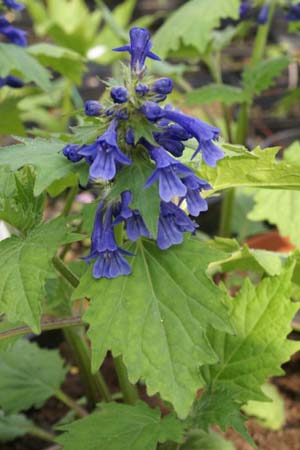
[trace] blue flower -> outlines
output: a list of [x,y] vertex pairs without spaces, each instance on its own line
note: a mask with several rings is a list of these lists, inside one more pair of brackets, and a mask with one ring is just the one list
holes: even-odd
[[217,128],[209,125],[196,118],[187,115],[177,111],[164,108],[164,117],[168,119],[173,121],[178,124],[184,129],[192,136],[197,139],[198,143],[198,147],[194,153],[192,157],[193,158],[202,150],[202,156],[205,163],[214,168],[217,160],[223,158],[224,154],[222,150],[213,143],[213,140],[216,140],[219,136],[220,130]]
[[103,107],[103,105],[97,101],[91,100],[89,100],[85,102],[85,114],[88,116],[98,116],[101,114]]
[[150,234],[147,228],[141,215],[138,210],[132,210],[129,206],[132,199],[132,195],[130,191],[124,191],[121,195],[121,200],[120,209],[114,223],[115,224],[121,223],[123,221],[125,222],[127,237],[132,241],[136,241],[139,237],[143,236],[149,238]]
[[165,131],[161,132],[155,132],[154,137],[157,143],[168,151],[175,156],[178,157],[182,156],[185,146],[181,141],[187,140],[193,137],[189,133],[180,126],[176,124],[172,124],[174,125],[166,126]]
[[[185,197],[190,215],[197,217],[201,213],[199,212],[207,211],[208,207],[206,200],[201,197],[200,192],[205,189],[211,189],[212,187],[205,181],[200,179],[195,175],[193,174],[186,177],[182,178],[182,182],[187,186],[187,192]],[[180,203],[184,200],[182,199]]]
[[131,56],[131,69],[138,72],[142,71],[146,58],[148,57],[155,60],[160,60],[160,58],[156,55],[150,51],[152,46],[150,39],[150,34],[148,30],[144,28],[136,27],[132,27],[130,31],[130,44],[120,47],[113,49],[115,51],[128,51]]
[[9,21],[4,17],[0,15],[0,34],[2,34],[9,39],[10,42],[16,45],[24,47],[28,44],[27,43],[26,32],[15,27],[11,25]]
[[183,232],[194,232],[197,226],[180,208],[172,203],[167,203],[162,201],[160,207],[160,213],[158,225],[158,229],[157,244],[160,249],[164,250],[168,248],[173,245],[182,243],[183,239]]
[[139,82],[136,86],[135,88],[135,92],[139,95],[143,96],[147,94],[149,92],[149,88],[147,84]]
[[103,219],[104,214],[103,209],[103,202],[101,202],[97,210],[91,241],[91,253],[86,259],[89,263],[92,259],[96,258],[93,269],[93,274],[94,278],[98,279],[103,277],[111,279],[123,275],[129,275],[131,272],[131,267],[123,255],[125,254],[132,256],[132,254],[118,247],[114,235],[114,229],[112,223],[112,210],[110,206],[108,206],[105,214],[104,224]]
[[152,101],[147,101],[141,106],[140,110],[146,117],[148,120],[153,121],[157,120],[163,117],[164,115],[164,110],[156,103]]
[[125,139],[126,143],[130,145],[134,145],[135,141],[135,136],[133,128],[129,128],[126,132]]
[[152,90],[158,94],[166,95],[172,92],[173,86],[173,81],[169,78],[163,78],[159,79],[152,84]]
[[243,20],[247,18],[252,8],[251,3],[249,0],[243,0],[240,6],[239,15],[241,20]]
[[115,119],[111,121],[109,126],[102,136],[97,139],[94,143],[86,146],[83,149],[79,150],[79,154],[86,157],[90,157],[93,161],[91,165],[89,174],[91,179],[97,179],[101,178],[107,180],[111,180],[116,175],[116,163],[118,162],[122,164],[130,165],[132,163],[123,152],[119,149],[117,139],[117,127],[118,123]]
[[148,187],[158,180],[159,184],[159,192],[161,199],[168,203],[172,198],[177,196],[180,197],[185,196],[187,189],[183,182],[178,176],[178,174],[189,175],[193,172],[187,167],[167,154],[163,148],[150,146],[149,144],[144,146],[146,146],[150,152],[151,157],[156,163],[156,167],[154,171],[147,180],[144,187]]
[[126,88],[122,86],[116,86],[118,87],[113,87],[111,90],[111,97],[115,103],[122,104],[120,103],[125,103],[128,99],[128,92]]
[[0,88],[6,86],[4,85],[14,88],[21,88],[24,86],[24,82],[20,79],[18,77],[11,75],[8,76],[3,78],[0,77]]
[[293,22],[300,21],[300,3],[293,5],[291,5],[288,12],[286,16],[286,18],[289,22]]
[[264,4],[260,11],[258,16],[257,19],[258,24],[263,25],[267,23],[269,15],[269,6],[268,4]]
[[80,161],[83,157],[83,156],[78,153],[79,149],[81,149],[81,146],[76,144],[69,144],[64,147],[62,151],[63,151],[64,156],[66,156],[70,161],[75,163]]
[[24,5],[19,3],[14,0],[3,0],[5,5],[9,8],[11,8],[15,10],[19,10],[19,11],[24,9]]

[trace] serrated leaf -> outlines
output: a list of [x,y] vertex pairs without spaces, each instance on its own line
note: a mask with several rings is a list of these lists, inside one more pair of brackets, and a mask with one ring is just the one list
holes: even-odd
[[92,362],[94,370],[98,369],[107,351],[111,350],[115,356],[122,354],[128,370],[130,381],[135,382],[139,379],[145,379],[150,396],[159,391],[163,399],[171,402],[180,416],[186,415],[194,399],[195,391],[203,384],[197,368],[201,365],[215,361],[215,356],[207,343],[205,331],[209,325],[231,332],[231,327],[227,317],[227,309],[224,304],[224,293],[208,279],[205,273],[209,262],[222,257],[223,253],[212,249],[196,239],[191,239],[166,251],[160,251],[152,241],[143,241],[130,245],[127,249],[136,255],[132,258],[132,275],[112,280],[103,279],[96,281],[93,277],[90,269],[82,278],[79,287],[74,294],[74,298],[85,297],[91,298],[90,306],[85,316],[85,321],[90,325],[89,334],[92,344]]
[[256,288],[246,279],[240,293],[233,299],[231,318],[237,334],[233,336],[214,330],[209,331],[209,339],[219,358],[219,363],[205,368],[202,373],[212,390],[223,389],[231,392],[232,396],[242,402],[250,400],[264,401],[265,397],[260,388],[268,377],[284,373],[280,366],[289,359],[292,353],[299,349],[299,343],[291,341],[286,338],[291,329],[290,324],[299,306],[290,300],[292,267],[288,267],[279,277],[264,278]]
[[6,442],[11,441],[28,433],[33,428],[33,424],[31,420],[27,419],[24,415],[20,414],[10,415],[5,415],[3,411],[0,410],[0,442]]
[[50,67],[57,72],[63,75],[67,78],[75,83],[79,84],[84,70],[85,69],[83,57],[78,53],[70,49],[46,43],[39,43],[28,47],[28,51],[31,55],[35,56],[42,65]]
[[1,273],[0,284],[0,309],[1,313],[5,313],[10,322],[16,322],[20,320],[29,325],[35,333],[40,333],[40,319],[42,311],[42,302],[45,295],[45,291],[44,287],[46,280],[55,277],[51,261],[53,256],[57,253],[58,246],[73,240],[78,240],[77,236],[68,235],[65,218],[59,218],[41,225],[29,232],[26,238],[14,236],[0,242],[0,269]]
[[210,426],[214,426],[218,425],[222,431],[226,431],[230,426],[241,435],[251,445],[255,447],[254,441],[252,439],[249,435],[244,423],[247,418],[241,415],[240,410],[241,405],[236,402],[230,391],[220,390],[213,391],[206,391],[195,403],[192,414],[193,426],[208,431]]
[[17,229],[25,233],[41,222],[45,198],[43,194],[35,198],[33,192],[34,191],[35,175],[30,167],[24,167],[23,169],[15,173],[11,172],[4,168],[0,168],[0,219],[11,225]]
[[267,227],[261,222],[251,221],[246,215],[253,209],[254,203],[254,196],[256,191],[251,189],[236,189],[235,195],[233,212],[232,221],[232,232],[237,235],[240,240],[244,240],[246,238],[266,231]]
[[166,438],[176,442],[181,442],[183,427],[181,423],[173,417],[171,422],[169,417],[161,419],[160,412],[158,409],[152,409],[144,403],[139,402],[133,406],[122,404],[113,403],[101,405],[101,411],[92,414],[88,417],[59,428],[66,431],[66,432],[57,438],[57,442],[62,445],[64,450],[93,450],[97,448],[97,450],[156,450],[158,442],[164,442]]
[[193,105],[198,104],[198,105],[215,102],[219,102],[223,103],[227,105],[231,105],[237,103],[242,103],[245,99],[245,97],[242,89],[233,86],[221,84],[211,84],[194,90],[186,95],[186,103],[189,105]]
[[193,46],[202,54],[205,50],[207,45],[211,39],[211,30],[218,27],[222,18],[229,18],[238,19],[239,15],[239,8],[240,4],[239,0],[215,0],[212,2],[209,0],[190,0],[181,7],[177,9],[163,25],[156,34],[153,41],[154,45],[154,49],[162,58],[167,56],[170,51],[178,49],[181,42],[187,46]]
[[275,58],[268,60],[259,62],[256,66],[247,65],[243,73],[243,82],[246,93],[250,98],[255,94],[259,94],[266,89],[272,85],[275,78],[288,66],[290,62],[290,58],[283,56],[284,57]]
[[212,430],[211,429],[208,433],[203,430],[199,430],[190,430],[187,435],[187,439],[185,443],[180,448],[180,450],[235,450],[234,446],[231,442],[226,440],[218,433]]
[[156,183],[145,190],[144,186],[147,179],[153,172],[154,166],[146,160],[140,160],[136,159],[132,165],[125,167],[120,171],[113,187],[110,193],[111,198],[118,196],[125,190],[130,190],[132,193],[132,201],[130,205],[133,209],[138,209],[140,212],[151,234],[154,238],[157,236],[158,220],[160,212],[160,198],[158,192],[158,187]]
[[[81,162],[74,164],[67,160],[62,153],[62,148],[66,145],[63,141],[38,138],[34,139],[24,138],[17,138],[23,143],[15,145],[0,148],[0,166],[7,166],[13,171],[17,170],[25,165],[32,165],[36,171],[36,180],[34,190],[34,195],[38,195],[42,192],[56,180],[64,178],[71,173],[78,173],[82,178],[83,184],[86,180],[88,171],[88,164]],[[70,182],[73,186],[73,178],[70,178]]]
[[0,134],[16,134],[25,135],[25,130],[20,117],[20,111],[18,106],[19,98],[8,98],[1,99],[0,108],[0,115],[1,119],[0,124]]
[[218,191],[233,187],[256,187],[278,189],[300,189],[300,167],[295,166],[283,161],[276,161],[275,156],[278,152],[279,148],[271,148],[261,149],[258,147],[250,152],[244,149],[244,155],[240,154],[233,157],[226,157],[219,161],[215,169],[205,165],[201,165],[200,169],[195,168],[200,177],[204,178],[213,186],[213,190],[207,191],[208,195],[212,195],[216,191]]
[[279,430],[284,426],[285,422],[285,406],[284,401],[275,386],[269,383],[267,383],[262,386],[262,391],[268,398],[268,402],[263,402],[251,401],[244,405],[242,409],[249,416],[256,417],[259,423],[266,428],[274,430]]
[[50,74],[37,60],[30,55],[26,49],[12,44],[8,44],[0,43],[0,76],[4,77],[13,73],[20,75],[25,82],[34,82],[42,89],[46,91],[51,90]]
[[47,399],[55,394],[63,382],[67,371],[63,360],[60,356],[58,350],[53,350],[41,349],[35,344],[21,338],[13,347],[6,351],[1,351],[0,366],[0,405],[6,413],[13,413],[28,409],[34,406],[40,408]]

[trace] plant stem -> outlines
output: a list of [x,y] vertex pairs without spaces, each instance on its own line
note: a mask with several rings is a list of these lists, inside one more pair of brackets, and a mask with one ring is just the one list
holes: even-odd
[[137,402],[138,398],[139,398],[136,386],[130,383],[126,366],[124,364],[121,356],[117,356],[119,357],[114,358],[114,362],[117,375],[118,376],[119,384],[123,394],[123,398],[125,403],[133,405]]
[[54,442],[55,440],[55,435],[35,425],[33,425],[28,432],[28,434],[39,438],[49,442]]
[[224,195],[221,208],[221,214],[219,234],[223,237],[230,237],[231,233],[232,220],[233,214],[235,195],[235,190],[236,189],[232,188],[227,190],[224,194]]
[[[46,331],[64,328],[79,326],[83,326],[84,324],[82,321],[81,317],[67,317],[69,318],[59,319],[53,320],[41,323],[41,330]],[[0,341],[9,338],[28,334],[32,333],[31,327],[26,326],[19,327],[0,332]]]
[[[108,402],[111,401],[111,395],[104,379],[100,371],[94,374],[91,373],[91,369],[90,350],[85,336],[80,328],[75,328],[73,329],[69,328],[64,330],[64,334],[72,350],[82,378],[87,389],[88,398],[92,405],[95,405],[99,399],[100,395],[102,396],[104,400]],[[52,261],[57,271],[75,288],[79,285],[79,279],[58,256],[54,256]]]
[[79,418],[82,418],[88,415],[87,411],[84,409],[79,405],[70,397],[61,390],[60,389],[55,392],[55,396],[72,410],[74,411]]
[[71,210],[72,205],[75,198],[77,194],[78,190],[78,185],[76,184],[75,186],[71,187],[68,193],[67,197],[63,210],[62,215],[64,216],[68,216]]

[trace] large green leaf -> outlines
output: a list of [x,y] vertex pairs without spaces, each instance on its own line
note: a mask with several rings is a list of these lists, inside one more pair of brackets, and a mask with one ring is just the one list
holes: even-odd
[[116,179],[115,184],[110,194],[110,198],[121,194],[120,193],[126,190],[130,190],[132,193],[132,201],[130,206],[134,209],[138,209],[140,212],[149,230],[154,238],[157,236],[158,220],[160,212],[160,198],[158,192],[158,188],[157,184],[153,185],[146,189],[144,187],[145,182],[152,173],[155,167],[149,162],[141,160],[136,160],[131,166],[125,167],[120,171]]
[[22,170],[15,173],[9,171],[5,168],[0,168],[0,219],[11,225],[21,231],[26,233],[29,230],[41,222],[45,198],[43,194],[35,198],[33,192],[34,191],[35,175],[30,167],[24,167]]
[[6,351],[1,351],[0,366],[0,405],[6,413],[14,413],[31,408],[33,406],[39,408],[50,397],[56,394],[64,380],[67,370],[64,366],[64,362],[57,350],[48,350],[39,348],[36,344],[30,343],[26,340],[21,339],[11,348]]
[[23,135],[25,134],[25,130],[20,117],[20,110],[18,105],[19,99],[17,98],[12,98],[8,97],[4,99],[1,99],[0,104],[0,115],[1,119],[0,124],[0,134],[16,134]]
[[0,76],[4,77],[12,73],[15,73],[22,76],[22,79],[26,82],[35,82],[38,86],[44,90],[50,90],[51,86],[49,72],[34,58],[29,54],[27,50],[16,45],[0,43]]
[[226,440],[218,433],[212,430],[207,433],[203,430],[196,429],[188,431],[187,440],[181,448],[180,446],[180,450],[235,450],[234,446],[231,442]]
[[0,242],[0,254],[1,252],[0,265],[1,276],[0,283],[0,312],[6,314],[9,321],[12,322],[22,321],[28,324],[36,334],[40,332],[40,319],[42,311],[42,304],[45,294],[44,286],[47,279],[55,277],[55,273],[51,262],[52,258],[57,252],[58,246],[78,239],[78,236],[69,235],[66,227],[65,218],[59,218],[50,222],[41,225],[29,232],[26,238],[14,236]]
[[208,195],[212,194],[216,191],[218,191],[233,187],[256,187],[278,189],[300,189],[300,167],[292,165],[285,161],[277,161],[274,156],[279,152],[279,147],[262,149],[258,147],[250,152],[240,147],[236,148],[240,150],[235,155],[227,156],[218,162],[217,166],[213,168],[203,164],[197,171],[200,177],[204,178],[213,186],[214,190],[208,191]]
[[[32,165],[36,170],[36,180],[33,194],[38,195],[42,192],[56,180],[64,178],[72,172],[75,177],[82,176],[82,182],[85,183],[87,178],[88,166],[85,162],[72,163],[65,158],[62,153],[62,149],[66,143],[58,140],[50,140],[39,138],[34,139],[24,138],[17,138],[23,142],[17,145],[2,147],[0,149],[0,166],[7,166],[14,171],[26,165]],[[68,178],[70,185],[74,185],[74,178]]]
[[22,414],[10,415],[5,415],[3,411],[0,410],[0,442],[5,442],[13,440],[26,434],[33,428],[33,423]]
[[234,298],[231,316],[236,332],[235,337],[212,329],[209,333],[210,342],[219,358],[219,363],[206,367],[203,371],[203,375],[212,391],[223,389],[231,393],[233,398],[237,398],[241,402],[252,400],[264,401],[265,397],[262,391],[261,387],[268,377],[284,373],[280,366],[289,359],[292,353],[299,349],[299,343],[291,341],[286,338],[291,329],[290,323],[299,307],[290,300],[292,267],[288,267],[279,277],[264,278],[256,288],[246,279],[242,288],[238,295]]
[[156,450],[158,442],[164,442],[168,439],[179,443],[182,438],[182,424],[172,416],[168,416],[162,419],[158,409],[152,409],[144,403],[138,402],[135,406],[113,403],[101,405],[101,411],[92,414],[88,417],[59,428],[67,432],[57,438],[57,442],[62,445],[64,450],[96,450],[138,450]]
[[205,50],[207,45],[210,41],[212,37],[211,30],[219,26],[222,18],[230,17],[234,19],[238,19],[240,2],[238,0],[213,0],[190,0],[181,7],[177,9],[163,25],[156,34],[154,38],[154,49],[161,57],[165,57],[170,51],[179,49],[181,41],[186,47],[190,45],[194,47],[202,54]]
[[188,105],[193,105],[197,104],[199,105],[214,102],[221,102],[227,105],[231,105],[235,103],[242,103],[245,99],[242,89],[233,86],[220,84],[209,84],[209,85],[196,89],[189,93],[186,97]]
[[[254,199],[255,201],[255,205],[251,212],[248,214],[248,218],[252,220],[265,220],[277,226],[281,235],[284,236],[288,236],[293,244],[299,247],[300,241],[300,215],[298,206],[300,201],[300,192],[293,190],[272,190],[267,189],[257,191]],[[291,164],[295,171],[300,170],[300,150],[299,143],[296,142],[284,151],[284,160],[287,164]]]
[[182,416],[186,415],[194,399],[195,391],[203,384],[199,374],[199,365],[215,362],[215,356],[207,342],[205,331],[209,325],[227,331],[232,330],[227,315],[227,309],[224,304],[225,294],[207,278],[205,272],[210,262],[221,258],[224,254],[210,248],[196,239],[191,239],[166,251],[159,250],[153,241],[145,241],[130,245],[127,249],[136,255],[132,259],[132,275],[111,280],[103,279],[97,281],[92,277],[91,269],[82,277],[79,287],[74,294],[74,298],[83,297],[91,297],[91,303],[84,320],[90,325],[89,336],[92,342],[93,370],[98,369],[107,351],[111,350],[115,356],[122,354],[131,381],[135,382],[139,379],[145,379],[150,396],[158,391],[164,399],[172,402],[177,412]]
[[62,47],[46,43],[40,43],[28,47],[28,52],[37,58],[41,64],[45,66],[50,66],[54,70],[60,73],[75,83],[80,83],[83,71],[85,67],[83,57],[75,51]]

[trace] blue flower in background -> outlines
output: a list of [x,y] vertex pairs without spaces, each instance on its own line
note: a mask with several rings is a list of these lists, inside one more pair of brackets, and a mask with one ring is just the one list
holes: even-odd
[[257,19],[258,24],[263,25],[267,23],[269,15],[269,6],[268,4],[264,4],[260,11],[258,16]]
[[128,206],[131,202],[132,198],[132,194],[128,191],[124,191],[121,195],[121,201],[119,210],[116,218],[113,224],[118,224],[124,221],[126,226],[126,232],[129,239],[134,242],[140,237],[145,237],[150,238],[150,234],[147,228],[141,215],[138,210],[133,210]]
[[183,232],[194,232],[197,226],[179,207],[170,202],[168,203],[162,201],[160,208],[160,215],[159,219],[158,228],[157,244],[160,249],[164,250],[174,245],[182,243],[183,239]]
[[286,19],[290,22],[295,22],[300,21],[300,3],[293,5],[291,5],[289,10],[286,16]]
[[18,10],[20,11],[24,9],[24,5],[15,1],[16,0],[2,0],[4,1],[4,5],[11,9]]
[[240,6],[239,15],[240,15],[240,19],[243,20],[247,18],[252,8],[251,3],[249,0],[243,0]]
[[129,275],[131,272],[131,268],[128,262],[123,255],[127,255],[132,256],[132,254],[120,248],[115,241],[114,230],[112,223],[112,210],[111,206],[108,206],[105,213],[104,224],[103,221],[104,214],[103,207],[103,201],[97,209],[91,241],[91,254],[85,259],[89,262],[96,257],[93,268],[93,275],[96,279],[104,277],[110,279],[115,278],[121,275]]
[[89,174],[91,179],[98,179],[111,180],[116,174],[116,162],[130,166],[131,162],[123,152],[119,149],[117,139],[118,138],[117,131],[118,122],[114,118],[111,122],[108,128],[103,135],[98,138],[94,143],[86,146],[83,149],[79,150],[79,154],[83,156],[92,158],[93,161],[91,165]]
[[8,86],[14,88],[21,88],[24,86],[24,82],[22,80],[15,76],[11,75],[1,78],[0,76],[0,88],[6,86]]
[[151,147],[150,152],[151,158],[156,162],[156,168],[145,184],[145,189],[157,181],[159,182],[159,190],[160,198],[166,202],[170,202],[172,198],[177,196],[180,197],[185,195],[187,191],[187,188],[179,177],[178,174],[187,175],[193,173],[190,169],[166,153],[163,148],[157,147]]
[[9,21],[4,17],[0,15],[0,34],[4,35],[10,42],[16,45],[23,47],[27,46],[27,43],[26,32],[15,27],[11,25]]
[[156,60],[161,60],[158,56],[151,52],[152,44],[150,40],[150,34],[148,30],[144,28],[138,27],[132,27],[130,31],[130,44],[112,49],[115,51],[120,51],[118,52],[127,51],[131,54],[131,67],[132,71],[140,72],[144,68],[144,64],[147,57]]

